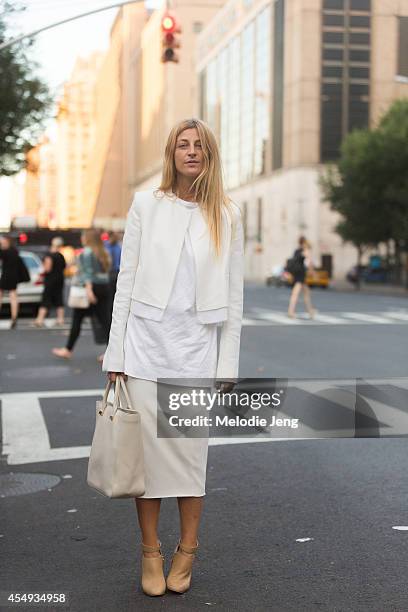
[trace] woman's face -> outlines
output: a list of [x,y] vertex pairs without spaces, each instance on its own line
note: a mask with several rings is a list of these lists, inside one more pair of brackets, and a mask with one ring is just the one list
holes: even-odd
[[176,143],[174,158],[176,169],[180,175],[194,179],[201,173],[203,166],[203,156],[200,138],[196,128],[188,128],[179,134]]

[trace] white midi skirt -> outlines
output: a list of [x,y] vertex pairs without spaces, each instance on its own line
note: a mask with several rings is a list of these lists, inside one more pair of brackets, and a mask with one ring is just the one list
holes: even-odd
[[158,410],[157,389],[157,382],[128,376],[127,387],[133,407],[141,413],[145,469],[145,492],[142,498],[182,497],[189,496],[205,496],[205,489],[208,448],[208,437],[157,437],[157,414]]

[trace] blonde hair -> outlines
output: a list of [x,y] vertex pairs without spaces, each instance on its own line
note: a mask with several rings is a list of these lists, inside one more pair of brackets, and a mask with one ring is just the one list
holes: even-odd
[[224,207],[232,217],[232,211],[231,200],[224,191],[221,160],[218,145],[213,133],[207,124],[199,119],[191,118],[180,122],[173,127],[169,134],[165,149],[161,183],[156,191],[171,196],[177,192],[177,172],[174,158],[177,140],[179,136],[184,130],[193,128],[197,129],[201,144],[203,156],[203,168],[192,184],[191,189],[204,214],[215,250],[216,255],[219,256],[221,251],[222,225],[222,215]]
[[310,249],[311,247],[311,245],[305,236],[300,236],[298,242],[299,246],[302,248],[306,248]]
[[97,259],[100,263],[104,271],[107,272],[111,269],[111,258],[109,254],[105,248],[99,231],[91,228],[84,230],[83,234],[85,241],[86,246],[90,247],[93,253]]

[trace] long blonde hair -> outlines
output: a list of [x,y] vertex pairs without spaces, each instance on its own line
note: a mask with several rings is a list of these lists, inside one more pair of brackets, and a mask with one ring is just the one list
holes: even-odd
[[83,234],[85,241],[86,246],[90,248],[97,259],[100,263],[104,271],[107,272],[111,269],[111,258],[109,254],[105,248],[99,232],[98,230],[91,228],[84,230]]
[[222,213],[224,207],[232,217],[231,201],[224,190],[221,160],[218,145],[214,135],[208,125],[199,119],[191,118],[180,122],[173,127],[169,134],[165,150],[161,183],[156,191],[170,196],[176,193],[177,187],[177,173],[174,158],[177,140],[178,136],[186,129],[196,128],[200,139],[203,155],[203,168],[192,184],[192,191],[204,214],[215,250],[216,255],[219,256],[221,251],[222,225]]

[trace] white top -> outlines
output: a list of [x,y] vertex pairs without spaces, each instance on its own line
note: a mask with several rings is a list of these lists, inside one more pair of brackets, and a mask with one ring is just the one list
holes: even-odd
[[[211,322],[211,313],[218,322],[221,309],[209,311],[210,315],[203,322],[196,310],[196,284],[195,265],[189,229],[187,230],[168,305],[164,310],[154,306],[138,302],[129,314],[124,343],[125,364],[124,373],[130,376],[155,381],[159,378],[214,378],[216,374],[217,350],[217,325]],[[183,205],[189,208],[198,208],[197,204],[176,198],[175,205]]]

